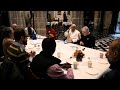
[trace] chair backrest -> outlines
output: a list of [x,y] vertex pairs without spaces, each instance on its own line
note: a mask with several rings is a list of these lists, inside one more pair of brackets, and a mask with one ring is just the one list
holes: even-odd
[[26,74],[26,79],[29,80],[39,80],[40,78],[35,75],[32,70],[28,67]]

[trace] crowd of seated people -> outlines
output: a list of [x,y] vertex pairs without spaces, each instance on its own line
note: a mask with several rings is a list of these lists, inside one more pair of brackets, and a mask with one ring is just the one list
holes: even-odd
[[[36,55],[33,59],[33,63],[32,61],[30,65],[29,57],[31,56],[33,57],[33,53],[32,52],[28,53],[25,50],[25,45],[27,45],[27,36],[25,30],[21,28],[16,28],[18,29],[14,30],[11,28],[7,27],[3,27],[6,32],[4,32],[3,40],[2,45],[4,45],[4,48],[1,48],[5,51],[3,53],[4,57],[5,57],[3,62],[0,66],[0,80],[23,80],[40,79],[42,78],[47,79],[73,79],[74,77],[71,67],[66,70],[69,71],[65,75],[61,68],[60,64],[61,60],[53,56],[52,56],[54,52],[56,47],[56,43],[54,38],[49,38],[49,37],[44,39],[42,43],[43,52],[42,50],[40,53],[41,54]],[[36,73],[37,70],[45,76],[39,77]],[[35,62],[40,62],[38,63],[42,65],[39,67],[37,63]],[[37,69],[36,67],[37,65]]]
[[[5,41],[3,43],[4,46],[6,44],[7,45],[8,43],[5,42],[12,42],[10,43],[9,44],[9,46],[6,46],[6,47],[3,49],[7,51],[4,51],[5,55],[4,55],[5,57],[3,62],[0,67],[0,79],[3,80],[24,80],[26,75],[25,73],[27,72],[28,66],[30,62],[29,59],[28,59],[31,54],[27,53],[25,50],[25,46],[27,43],[27,39],[24,29],[19,28],[15,30],[14,33],[14,39],[15,41],[8,40],[7,41],[5,37],[4,39]],[[12,34],[11,32],[10,36]]]
[[[27,53],[25,50],[25,45],[27,45],[27,36],[31,36],[32,33],[36,33],[34,29],[29,30],[30,25],[28,25],[27,29],[23,29],[18,27],[14,29],[13,27],[11,28],[12,27],[1,26],[0,29],[1,33],[0,34],[0,57],[4,56],[3,62],[0,66],[0,80],[22,80],[41,79],[74,79],[74,75],[71,67],[67,68],[67,74],[65,74],[61,66],[61,60],[53,56],[54,53],[56,49],[56,44],[55,40],[57,36],[56,35],[56,31],[49,26],[47,26],[47,31],[46,36],[47,36],[42,42],[42,50],[39,54],[35,56],[35,53],[33,56],[33,53]],[[68,41],[67,43],[72,43],[87,47],[92,48],[96,47],[95,46],[95,40],[94,36],[90,32],[88,27],[86,26],[84,26],[81,30],[81,34],[80,31],[76,29],[76,25],[74,24],[73,23],[65,33],[65,36]],[[108,72],[99,79],[120,79],[120,75],[119,70],[120,72],[120,56],[119,58],[120,52],[119,54],[120,48],[120,40],[116,40],[111,43],[109,50],[106,54],[106,56],[110,64],[110,69],[112,70]],[[31,63],[29,60],[30,56],[34,57]]]

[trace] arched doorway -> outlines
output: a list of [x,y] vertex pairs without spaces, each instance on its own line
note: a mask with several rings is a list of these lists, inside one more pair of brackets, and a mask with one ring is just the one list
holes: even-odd
[[119,11],[112,11],[112,17],[111,24],[109,30],[109,34],[115,34],[116,33],[116,29],[118,17]]
[[3,25],[10,27],[8,26],[10,26],[9,19],[9,15],[8,11],[0,11],[0,26]]

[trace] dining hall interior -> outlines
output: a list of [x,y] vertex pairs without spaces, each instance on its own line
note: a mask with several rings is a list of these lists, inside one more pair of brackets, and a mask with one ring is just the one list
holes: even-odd
[[[104,11],[99,11],[0,11],[0,50],[1,48],[0,57],[0,80],[26,80],[53,79],[120,79],[120,74],[119,70],[120,70],[118,63],[120,64],[119,58],[120,52],[120,11]],[[117,62],[112,68],[112,60]],[[26,35],[21,36],[23,33]],[[117,73],[113,73],[114,70]],[[114,48],[116,50],[113,50],[113,46]],[[115,76],[111,76],[111,74]]]

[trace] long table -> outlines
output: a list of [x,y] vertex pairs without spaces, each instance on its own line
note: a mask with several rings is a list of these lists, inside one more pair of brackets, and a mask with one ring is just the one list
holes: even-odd
[[[76,79],[97,79],[101,77],[101,75],[102,75],[108,71],[109,69],[110,64],[108,62],[106,56],[105,58],[105,53],[107,52],[104,52],[97,50],[89,48],[74,44],[70,43],[65,44],[64,41],[58,40],[56,40],[56,50],[54,54],[52,55],[59,58],[60,58],[62,62],[60,63],[64,63],[67,62],[73,64],[71,65],[73,70],[75,80]],[[41,44],[42,44],[42,40],[46,37],[42,36],[38,36],[40,37],[36,40],[32,40],[28,39],[27,45],[26,47],[26,51],[28,52],[32,51],[36,51],[36,55],[39,54],[42,49]],[[73,55],[76,49],[83,50],[81,49],[85,48],[84,51],[82,51],[85,55],[81,62],[77,62],[78,63],[78,67],[79,68],[75,69],[74,70],[73,63],[76,62],[76,59]],[[89,59],[87,58],[90,58],[90,60],[92,63],[92,68],[88,68],[88,63]],[[103,59],[100,58],[100,53],[103,53],[104,54]],[[30,57],[30,61],[32,61],[32,57]],[[66,73],[65,69],[64,72]],[[70,58],[71,57],[73,58]]]

